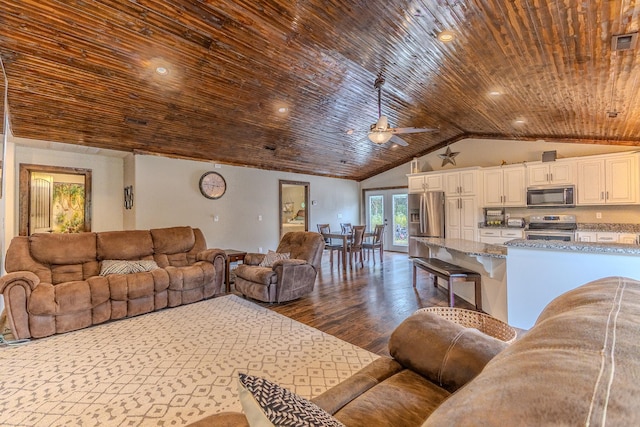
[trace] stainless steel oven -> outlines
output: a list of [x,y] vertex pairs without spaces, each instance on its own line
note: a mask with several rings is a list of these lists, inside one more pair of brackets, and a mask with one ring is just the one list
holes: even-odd
[[525,232],[525,239],[530,240],[546,240],[565,241],[570,242],[575,240],[575,231],[577,227],[576,219],[575,215],[537,215],[529,217],[529,225]]

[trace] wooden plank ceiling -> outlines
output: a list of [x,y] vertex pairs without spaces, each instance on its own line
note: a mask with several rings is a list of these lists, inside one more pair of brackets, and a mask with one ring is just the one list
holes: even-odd
[[[612,35],[638,32],[640,3],[629,0],[436,0],[270,0],[0,0],[0,52],[8,75],[11,128],[14,136],[118,150],[152,153],[224,163],[361,180],[467,137],[627,145],[640,146],[639,60],[636,50],[611,51]],[[393,126],[439,128],[439,132],[404,135],[409,147],[376,146],[366,139],[366,131],[378,118],[377,93],[372,84],[380,72],[386,80],[382,90],[382,112]],[[445,29],[454,32],[455,39],[447,44],[435,37]],[[158,66],[169,70],[165,76],[156,72]]]

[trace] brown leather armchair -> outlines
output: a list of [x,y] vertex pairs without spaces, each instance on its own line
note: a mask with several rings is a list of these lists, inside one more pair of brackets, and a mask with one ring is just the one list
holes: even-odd
[[283,259],[276,261],[270,266],[263,267],[259,265],[267,254],[250,253],[245,256],[244,263],[238,266],[235,271],[236,276],[235,283],[236,290],[248,297],[265,302],[284,302],[299,298],[309,293],[313,290],[318,270],[320,269],[321,260],[325,242],[321,234],[313,232],[299,231],[301,232],[288,232],[282,238],[276,251],[278,253],[290,253],[290,259]]

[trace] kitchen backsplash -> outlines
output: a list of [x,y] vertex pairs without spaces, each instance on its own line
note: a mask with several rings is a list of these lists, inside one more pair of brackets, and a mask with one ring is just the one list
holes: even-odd
[[[526,221],[530,215],[551,215],[568,214],[575,215],[578,224],[584,223],[595,224],[640,224],[640,206],[591,206],[587,207],[563,208],[506,208],[505,213],[512,217],[523,217]],[[598,213],[600,213],[601,218],[598,218]]]

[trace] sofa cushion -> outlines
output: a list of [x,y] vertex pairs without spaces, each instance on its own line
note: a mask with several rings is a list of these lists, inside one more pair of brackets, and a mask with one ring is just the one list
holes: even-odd
[[150,257],[153,253],[153,244],[150,232],[146,230],[129,230],[125,231],[114,231],[97,233],[97,260],[135,260]]
[[191,250],[195,243],[195,236],[192,228],[187,226],[182,227],[174,227],[158,229],[151,229],[150,232],[152,237],[154,250],[156,254],[160,253],[167,254],[185,253]]
[[261,284],[266,286],[268,285],[277,283],[277,274],[272,268],[268,267],[263,267],[240,264],[235,270],[236,276],[241,278],[247,281]]
[[32,256],[35,260],[41,263],[53,265],[74,264],[80,264],[91,261],[95,261],[96,257],[96,233],[52,234],[42,234],[38,233],[29,237],[30,244],[29,249]]
[[637,397],[640,345],[638,338],[638,326],[640,322],[640,282],[622,278],[609,278],[585,285],[561,295],[548,305],[533,328],[489,362],[483,372],[438,408],[426,422],[425,426],[464,425],[503,426],[508,419],[508,425],[616,425],[623,426],[640,425],[640,408]]
[[389,350],[392,357],[405,367],[419,373],[428,379],[450,391],[455,391],[479,374],[488,362],[501,351],[507,347],[506,343],[472,328],[467,328],[443,318],[434,313],[426,312],[417,312],[403,321],[392,333],[389,343]]
[[336,420],[329,414],[313,403],[280,386],[262,378],[240,373],[238,386],[240,401],[244,411],[251,426],[293,426],[344,427],[344,425]]

